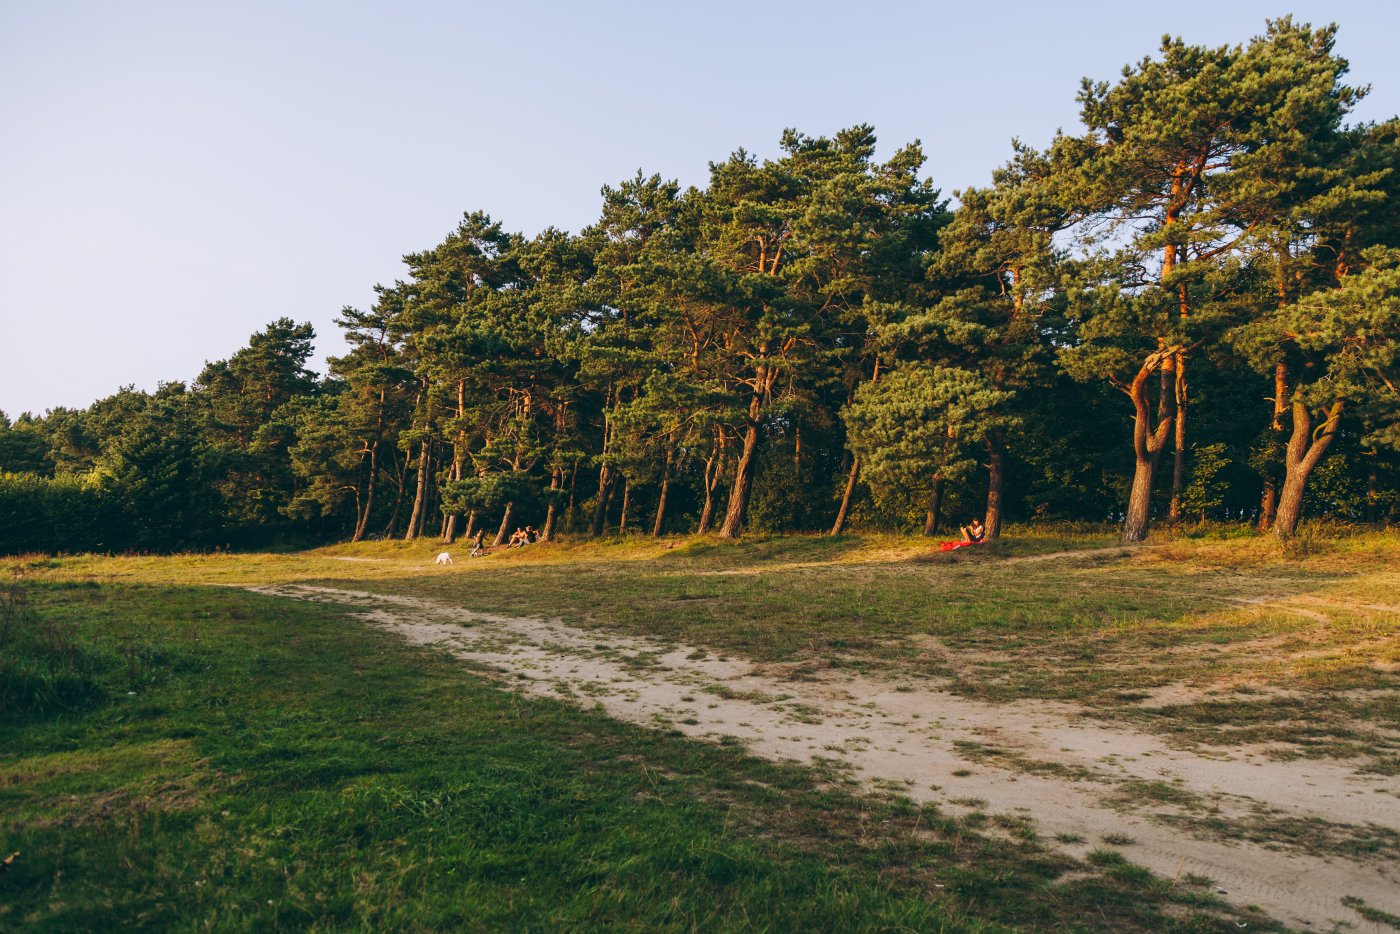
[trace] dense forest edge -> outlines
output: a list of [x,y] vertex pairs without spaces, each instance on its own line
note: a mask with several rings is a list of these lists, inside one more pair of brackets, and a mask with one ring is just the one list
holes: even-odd
[[945,194],[921,174],[925,159],[917,140],[878,161],[874,128],[858,125],[826,138],[785,131],[777,158],[761,160],[742,149],[713,164],[703,189],[643,173],[603,188],[600,218],[576,235],[552,228],[527,238],[474,211],[437,246],[405,256],[405,278],[378,287],[371,309],[343,308],[338,321],[347,345],[323,377],[310,371],[313,327],[281,317],[190,382],[122,390],[87,407],[0,417],[0,553],[269,548],[343,540],[474,537],[499,544],[519,525],[569,535],[919,530],[936,535],[976,514],[996,539],[1006,522],[1116,524],[1125,542],[1143,541],[1153,524],[1235,523],[1290,538],[1303,518],[1388,525],[1400,516],[1400,120],[1347,122],[1366,89],[1347,85],[1332,26],[1316,28],[1283,17],[1243,45],[1204,48],[1171,38],[1112,82],[1083,81],[1079,134],[1059,133],[1042,149],[1018,141],[988,186]]

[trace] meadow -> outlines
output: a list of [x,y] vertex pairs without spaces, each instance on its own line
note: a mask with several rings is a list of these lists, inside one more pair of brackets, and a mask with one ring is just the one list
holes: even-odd
[[[1083,930],[1262,930],[1338,921],[1383,931],[1400,923],[1380,881],[1400,852],[1400,535],[1334,530],[1281,545],[1225,528],[1162,536],[1133,550],[1088,527],[1014,534],[988,547],[941,555],[925,539],[875,536],[633,539],[529,546],[435,567],[433,543],[365,543],[287,554],[21,557],[0,564],[0,847],[0,924],[49,931],[121,925],[182,929]],[[1324,860],[1340,881],[1317,905],[1249,898],[1214,873],[1170,870],[1158,855],[1183,842],[1201,853]],[[1331,812],[1301,790],[1303,773],[1352,795]],[[1061,794],[1068,813],[1101,821],[1082,827],[1050,813]],[[899,761],[874,753],[906,737],[917,737]],[[1104,736],[1109,754],[1083,755],[1075,743]]]

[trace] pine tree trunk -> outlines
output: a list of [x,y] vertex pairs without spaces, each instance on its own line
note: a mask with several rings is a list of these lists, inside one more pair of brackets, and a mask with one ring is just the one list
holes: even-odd
[[[454,445],[454,461],[452,469],[452,479],[458,481],[462,479],[464,441]],[[458,514],[454,513],[446,516],[443,538],[444,543],[451,544],[456,540],[456,531],[458,519]]]
[[421,444],[418,468],[417,483],[413,507],[404,540],[412,540],[420,535],[426,510],[431,462],[430,441],[425,438]]
[[984,525],[985,529],[985,540],[990,541],[999,538],[1001,523],[1004,477],[1004,439],[999,431],[990,432],[987,440],[988,456],[988,475],[989,481]]
[[1257,528],[1259,532],[1267,532],[1272,526],[1275,519],[1277,503],[1277,487],[1273,478],[1265,478],[1261,497],[1260,512]]
[[842,534],[846,525],[850,509],[858,483],[860,463],[858,458],[853,458],[847,481],[838,512],[830,532],[833,536]]
[[661,537],[663,532],[665,515],[670,482],[670,474],[675,450],[668,445],[662,476],[657,509],[652,533],[653,537]]
[[[852,456],[852,461],[841,503],[830,533],[832,536],[843,534],[857,488],[860,466],[858,457]],[[876,354],[871,380],[872,384],[877,382],[880,375],[880,357]]]
[[1343,405],[1340,401],[1334,403],[1328,411],[1326,419],[1314,433],[1310,414],[1303,404],[1295,399],[1291,405],[1293,422],[1285,457],[1285,479],[1280,495],[1273,531],[1280,538],[1288,538],[1294,534],[1301,516],[1302,504],[1307,482],[1311,474],[1326,452],[1335,436]]
[[941,506],[945,479],[940,475],[934,477],[932,494],[926,516],[926,520],[923,532],[924,536],[932,536],[937,534],[939,530],[941,514]]
[[[1166,443],[1175,421],[1174,349],[1165,349],[1148,356],[1127,391],[1135,409],[1134,426],[1135,469],[1126,512],[1122,539],[1123,543],[1140,543],[1146,539],[1151,524],[1151,492],[1156,463]],[[1149,378],[1155,372],[1161,373],[1161,394],[1159,398],[1157,426],[1151,427],[1148,387]]]
[[1280,496],[1273,529],[1274,534],[1281,539],[1293,536],[1301,516],[1302,502],[1306,487],[1307,473],[1296,472],[1286,475]]
[[[719,531],[721,538],[733,539],[741,536],[746,517],[747,509],[757,465],[757,454],[761,436],[762,394],[756,391],[751,398],[743,447],[738,461],[724,521]],[[760,384],[766,379],[767,374],[765,369],[759,376]]]
[[[1275,366],[1274,381],[1273,415],[1270,428],[1277,434],[1283,433],[1283,416],[1288,407],[1288,370],[1286,361],[1278,361]],[[1264,487],[1261,498],[1260,518],[1258,528],[1260,532],[1268,531],[1274,522],[1277,504],[1277,485],[1273,477],[1266,477],[1264,483]],[[1285,294],[1280,286],[1280,304],[1284,301]]]
[[367,482],[367,488],[361,514],[358,518],[356,528],[352,537],[352,542],[360,542],[364,537],[373,507],[376,487],[378,441],[369,446],[368,454],[369,462],[369,474]]
[[[463,464],[466,453],[467,440],[462,425],[466,412],[465,380],[458,380],[457,387],[457,428],[453,443],[453,462],[449,478],[454,481],[461,481],[463,474]],[[458,514],[454,513],[445,515],[442,540],[446,544],[452,544],[457,538]]]
[[1137,457],[1130,492],[1122,537],[1123,542],[1137,543],[1145,540],[1150,529],[1151,495],[1153,476],[1157,458],[1156,453]]
[[579,464],[575,462],[571,475],[569,487],[569,499],[565,517],[565,529],[569,534],[573,534],[575,523],[575,510],[576,500],[575,496]]
[[713,522],[715,506],[723,474],[726,452],[725,454],[724,434],[720,432],[710,458],[706,461],[705,482],[705,500],[696,534],[705,534],[709,532]]
[[396,493],[392,511],[383,533],[383,538],[391,539],[396,535],[398,521],[400,517],[407,479],[408,458],[406,454],[405,464],[402,471],[397,471]]
[[1174,391],[1176,399],[1176,417],[1174,439],[1172,485],[1168,519],[1171,524],[1176,525],[1181,521],[1181,499],[1184,486],[1187,436],[1186,425],[1187,408],[1185,367],[1186,357],[1184,353],[1177,356]]
[[493,542],[493,547],[502,545],[507,539],[510,524],[513,517],[513,502],[506,503],[500,526],[497,534]]
[[619,523],[619,535],[625,537],[626,533],[630,496],[630,479],[624,476],[623,481],[623,495]]
[[468,512],[465,528],[462,537],[465,539],[471,539],[474,534],[478,517],[477,510],[473,509]]
[[[546,519],[540,534],[540,541],[547,542],[553,539],[559,513],[556,496],[551,496],[548,504]],[[563,480],[563,469],[557,466],[552,471],[550,489],[551,493],[555,493],[561,489]]]
[[605,463],[600,468],[597,501],[590,533],[594,538],[602,535],[606,527],[606,516],[608,507],[610,503],[613,476],[610,466]]

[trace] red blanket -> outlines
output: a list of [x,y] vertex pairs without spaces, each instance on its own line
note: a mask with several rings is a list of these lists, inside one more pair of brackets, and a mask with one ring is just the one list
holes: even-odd
[[941,552],[947,552],[961,548],[981,544],[982,542],[965,541],[961,540],[959,541],[953,541],[945,542],[940,545]]

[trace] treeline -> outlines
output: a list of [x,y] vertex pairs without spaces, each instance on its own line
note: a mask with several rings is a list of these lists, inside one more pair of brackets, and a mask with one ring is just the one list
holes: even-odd
[[780,157],[763,161],[741,150],[714,164],[704,189],[642,174],[604,189],[601,217],[576,235],[550,228],[528,239],[475,212],[434,248],[405,256],[405,278],[379,287],[373,308],[341,311],[347,347],[320,380],[306,369],[312,329],[280,319],[229,360],[208,365],[192,385],[170,384],[150,395],[126,390],[87,409],[0,421],[0,528],[0,548],[155,548],[247,543],[279,536],[457,537],[487,526],[496,541],[527,521],[551,535],[643,531],[842,530],[849,526],[938,530],[943,514],[982,514],[993,537],[1004,519],[1120,521],[1126,541],[1141,541],[1153,520],[1236,519],[1290,536],[1304,511],[1371,523],[1396,518],[1400,438],[1400,122],[1347,124],[1362,89],[1346,86],[1332,27],[1317,29],[1282,19],[1242,47],[1199,48],[1171,39],[1112,83],[1083,82],[1080,135],[1059,134],[1043,150],[1019,143],[988,187],[958,191],[956,208],[919,174],[925,158],[916,142],[878,161],[873,130],[860,125],[828,138],[785,132]]

